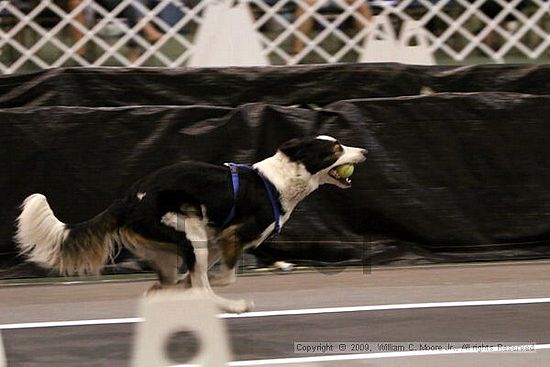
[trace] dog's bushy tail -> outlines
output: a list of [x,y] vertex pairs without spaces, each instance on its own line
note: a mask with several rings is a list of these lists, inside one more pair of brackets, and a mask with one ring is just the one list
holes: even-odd
[[75,275],[98,274],[113,252],[116,244],[116,219],[109,208],[89,221],[74,225],[65,224],[56,218],[45,197],[40,194],[33,194],[25,199],[21,207],[22,211],[17,220],[17,230],[15,238],[21,253],[26,256],[29,260],[49,269],[53,269],[64,275]]

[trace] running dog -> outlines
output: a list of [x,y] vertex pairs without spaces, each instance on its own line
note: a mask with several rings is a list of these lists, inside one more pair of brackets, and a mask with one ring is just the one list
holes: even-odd
[[[273,156],[249,166],[234,164],[220,166],[196,162],[181,162],[160,169],[136,182],[124,196],[94,218],[80,224],[66,224],[57,219],[43,194],[34,194],[26,198],[17,221],[17,232],[15,238],[21,253],[31,261],[66,275],[98,274],[118,246],[123,246],[150,263],[158,274],[159,282],[152,289],[182,286],[205,291],[221,310],[236,313],[247,312],[253,308],[253,303],[246,300],[231,300],[219,297],[211,290],[210,285],[226,285],[235,281],[235,267],[239,256],[244,249],[259,245],[270,236],[276,234],[287,221],[297,204],[322,184],[331,184],[341,188],[351,188],[351,179],[339,177],[337,167],[347,164],[357,164],[363,162],[367,153],[365,149],[345,146],[330,136],[319,136],[315,138],[293,139],[282,144]],[[178,275],[178,264],[186,263],[188,274],[182,281]],[[209,279],[208,270],[219,261],[222,270]]]

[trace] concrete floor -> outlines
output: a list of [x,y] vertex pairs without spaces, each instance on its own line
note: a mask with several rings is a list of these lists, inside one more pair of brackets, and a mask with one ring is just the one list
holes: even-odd
[[[530,353],[482,353],[414,356],[406,355],[397,357],[380,353],[349,361],[332,361],[328,355],[294,353],[293,346],[296,341],[368,342],[372,345],[382,342],[508,342],[515,344],[535,343],[541,346],[550,345],[550,322],[547,317],[550,310],[550,303],[545,301],[538,303],[481,306],[409,308],[289,315],[265,317],[242,317],[225,319],[236,366],[245,361],[264,361],[262,365],[270,365],[269,360],[287,365],[330,366],[548,366],[550,362],[550,348]],[[330,275],[316,272],[241,276],[234,285],[216,290],[225,297],[254,299],[258,311],[309,309],[314,308],[406,304],[415,303],[536,298],[550,297],[550,262],[530,262],[530,263],[467,265],[372,269],[370,273],[347,271]],[[41,326],[9,328],[15,324],[33,322],[125,318],[138,316],[138,306],[143,292],[151,284],[145,281],[13,286],[0,286],[0,322],[9,366],[127,366],[130,358],[135,322],[81,326],[45,327]],[[193,338],[182,333],[173,339],[169,348],[172,359],[182,362],[193,353]],[[329,357],[310,363],[298,358],[311,356]]]

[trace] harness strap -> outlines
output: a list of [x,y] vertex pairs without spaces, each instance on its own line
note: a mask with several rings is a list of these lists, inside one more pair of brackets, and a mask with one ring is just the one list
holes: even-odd
[[225,163],[230,168],[233,192],[233,204],[230,211],[222,226],[224,229],[235,216],[237,195],[239,188],[239,184],[238,165],[233,163]]
[[229,213],[223,224],[224,229],[228,225],[235,216],[237,197],[239,189],[239,176],[238,172],[239,168],[244,168],[255,171],[259,175],[262,180],[272,207],[273,215],[275,222],[275,228],[268,238],[271,238],[280,233],[281,229],[280,222],[280,218],[281,214],[274,192],[275,189],[266,177],[265,177],[258,171],[249,166],[250,165],[231,163],[224,164],[229,167],[231,174],[231,179],[233,191],[233,204]]
[[275,220],[275,226],[273,231],[268,238],[269,239],[275,236],[280,233],[281,229],[280,224],[280,216],[281,216],[279,208],[275,196],[273,192],[275,189],[271,183],[269,182],[267,178],[262,175],[259,171],[256,171],[261,178],[264,183],[266,190],[272,206],[273,216]]

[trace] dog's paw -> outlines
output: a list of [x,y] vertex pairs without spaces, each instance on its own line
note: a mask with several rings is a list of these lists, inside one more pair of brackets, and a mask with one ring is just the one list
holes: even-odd
[[250,312],[254,310],[255,306],[255,305],[254,301],[250,300],[244,300],[245,302],[245,307],[244,312]]
[[161,219],[161,223],[167,226],[169,226],[175,228],[177,227],[178,223],[178,217],[176,213],[171,212],[167,212],[167,213],[163,215]]
[[284,261],[276,261],[273,265],[275,268],[283,272],[289,272],[293,270],[295,266],[293,263],[289,263]]
[[230,301],[232,302],[226,306],[228,307],[225,307],[225,311],[230,313],[234,313],[241,314],[239,313],[249,312],[253,310],[255,306],[253,301],[249,300],[241,299],[240,300]]

